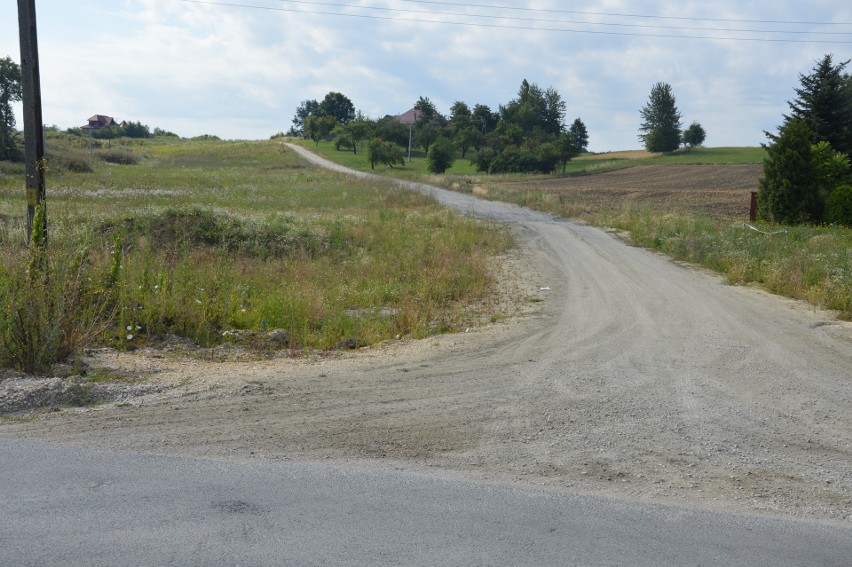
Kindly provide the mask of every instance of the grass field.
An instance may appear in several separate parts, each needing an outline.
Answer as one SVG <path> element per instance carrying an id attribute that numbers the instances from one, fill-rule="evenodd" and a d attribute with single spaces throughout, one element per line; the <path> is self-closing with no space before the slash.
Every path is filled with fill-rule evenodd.
<path id="1" fill-rule="evenodd" d="M 46 258 L 36 258 L 23 242 L 25 208 L 22 170 L 5 164 L 0 175 L 0 308 L 10 316 L 0 321 L 0 358 L 3 364 L 31 368 L 43 367 L 50 350 L 70 352 L 91 339 L 131 349 L 158 337 L 178 334 L 205 346 L 222 343 L 224 330 L 240 330 L 235 335 L 262 347 L 270 330 L 283 330 L 272 337 L 286 349 L 331 348 L 349 339 L 371 343 L 399 336 L 416 337 L 464 328 L 499 316 L 487 302 L 493 283 L 488 267 L 489 258 L 512 245 L 506 230 L 452 213 L 425 196 L 375 182 L 357 181 L 308 167 L 277 141 L 255 142 L 183 141 L 172 138 L 125 146 L 115 143 L 110 151 L 134 155 L 128 166 L 100 161 L 106 150 L 97 150 L 90 164 L 87 149 L 62 140 L 48 140 L 48 154 L 54 153 L 47 177 L 49 246 Z M 76 173 L 69 168 L 77 159 L 89 163 L 93 173 Z"/>

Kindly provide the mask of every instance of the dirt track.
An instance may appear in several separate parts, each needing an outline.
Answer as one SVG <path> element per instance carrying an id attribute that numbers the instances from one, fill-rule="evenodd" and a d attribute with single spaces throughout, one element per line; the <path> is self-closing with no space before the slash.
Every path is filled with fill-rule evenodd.
<path id="1" fill-rule="evenodd" d="M 852 326 L 811 308 L 750 289 L 726 287 L 717 277 L 681 266 L 645 250 L 629 247 L 605 231 L 453 193 L 434 191 L 436 197 L 464 211 L 513 224 L 523 248 L 504 268 L 504 283 L 514 296 L 536 298 L 518 317 L 483 330 L 417 342 L 400 341 L 357 352 L 311 359 L 213 363 L 152 353 L 130 355 L 100 354 L 97 363 L 131 371 L 156 372 L 146 380 L 162 384 L 164 391 L 138 397 L 125 404 L 59 412 L 36 420 L 0 423 L 0 435 L 142 451 L 214 457 L 357 461 L 360 466 L 419 467 L 437 474 L 526 483 L 624 498 L 852 522 Z"/>

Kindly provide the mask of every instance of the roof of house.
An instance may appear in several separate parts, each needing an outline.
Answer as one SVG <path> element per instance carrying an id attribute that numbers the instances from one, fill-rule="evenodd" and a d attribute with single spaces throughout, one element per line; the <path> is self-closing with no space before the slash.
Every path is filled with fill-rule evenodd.
<path id="1" fill-rule="evenodd" d="M 84 129 L 97 129 L 116 124 L 114 118 L 110 116 L 104 115 L 96 114 L 88 118 L 88 124 L 82 127 Z"/>
<path id="2" fill-rule="evenodd" d="M 416 108 L 413 108 L 395 117 L 397 121 L 403 124 L 414 124 L 416 121 L 418 112 Z"/>

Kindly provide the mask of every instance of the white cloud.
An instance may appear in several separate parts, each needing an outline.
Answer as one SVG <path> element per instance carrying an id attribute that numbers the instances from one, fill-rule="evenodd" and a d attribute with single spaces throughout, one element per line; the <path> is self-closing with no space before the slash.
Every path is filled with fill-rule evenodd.
<path id="1" fill-rule="evenodd" d="M 487 9 L 401 1 L 359 2 L 360 6 L 384 6 L 401 10 L 469 13 L 464 17 L 345 9 L 350 13 L 378 15 L 392 20 L 311 14 L 306 11 L 335 11 L 333 7 L 258 0 L 249 4 L 291 9 L 296 12 L 229 7 L 170 0 L 129 0 L 118 2 L 41 0 L 39 22 L 45 120 L 64 127 L 81 125 L 91 113 L 105 113 L 190 135 L 209 133 L 225 137 L 262 138 L 288 127 L 294 110 L 304 98 L 321 99 L 329 90 L 342 92 L 372 117 L 405 111 L 421 96 L 429 96 L 445 113 L 454 100 L 498 106 L 514 97 L 522 79 L 557 88 L 568 105 L 568 120 L 580 116 L 589 128 L 592 149 L 603 151 L 637 147 L 638 113 L 655 81 L 671 83 L 686 124 L 697 119 L 708 131 L 708 142 L 715 145 L 754 145 L 763 141 L 763 130 L 775 128 L 799 78 L 825 53 L 834 52 L 839 61 L 850 58 L 852 44 L 784 43 L 660 38 L 649 35 L 778 36 L 768 33 L 686 30 L 694 27 L 813 30 L 845 32 L 839 39 L 849 42 L 852 26 L 791 25 L 741 21 L 766 20 L 852 22 L 852 8 L 828 0 L 774 5 L 770 13 L 763 6 L 733 1 L 661 3 L 626 0 L 600 0 L 577 9 L 599 15 Z M 18 57 L 16 11 L 13 2 L 0 5 L 0 54 Z M 424 23 L 431 19 L 514 26 L 564 28 L 602 32 L 598 34 Z M 514 1 L 512 6 L 565 11 L 571 8 L 556 0 Z M 737 20 L 725 22 L 606 16 L 602 13 Z M 646 27 L 590 27 L 581 21 L 626 24 Z M 471 15 L 486 12 L 509 18 L 484 20 Z M 799 35 L 795 39 L 824 39 L 831 36 Z M 550 22 L 534 23 L 519 18 L 544 18 Z M 398 21 L 403 17 L 421 21 Z"/>

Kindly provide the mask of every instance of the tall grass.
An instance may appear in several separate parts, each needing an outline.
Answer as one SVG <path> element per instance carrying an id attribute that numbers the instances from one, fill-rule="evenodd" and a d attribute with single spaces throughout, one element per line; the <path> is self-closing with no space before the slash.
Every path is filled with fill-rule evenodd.
<path id="1" fill-rule="evenodd" d="M 351 338 L 371 343 L 398 336 L 418 337 L 470 326 L 478 314 L 469 308 L 487 298 L 494 284 L 487 266 L 489 257 L 512 245 L 508 231 L 443 209 L 428 197 L 381 183 L 358 181 L 309 167 L 276 142 L 158 141 L 133 150 L 142 158 L 133 166 L 92 161 L 93 173 L 53 172 L 49 174 L 50 241 L 46 256 L 47 276 L 34 286 L 28 271 L 29 249 L 22 242 L 23 191 L 0 180 L 0 209 L 7 218 L 0 225 L 0 308 L 19 317 L 3 317 L 0 338 L 0 364 L 37 371 L 94 341 L 129 349 L 170 334 L 187 337 L 201 345 L 215 345 L 227 340 L 223 331 L 285 329 L 288 348 L 329 348 Z M 30 360 L 23 351 L 41 352 Z"/>
<path id="2" fill-rule="evenodd" d="M 630 232 L 631 240 L 637 244 L 663 252 L 670 256 L 704 266 L 724 274 L 730 284 L 759 284 L 773 293 L 804 300 L 828 309 L 839 310 L 841 318 L 852 320 L 852 230 L 847 228 L 819 226 L 765 226 L 764 233 L 756 232 L 740 222 L 697 215 L 654 212 L 627 206 L 622 212 L 600 220 L 606 224 Z"/>

